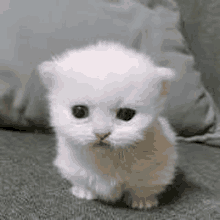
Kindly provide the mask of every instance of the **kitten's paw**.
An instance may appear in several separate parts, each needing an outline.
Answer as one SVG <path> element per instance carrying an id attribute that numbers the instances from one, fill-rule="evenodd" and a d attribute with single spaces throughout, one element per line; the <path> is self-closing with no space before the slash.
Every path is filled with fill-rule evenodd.
<path id="1" fill-rule="evenodd" d="M 78 198 L 82 199 L 93 200 L 91 199 L 96 199 L 96 197 L 95 193 L 94 193 L 91 191 L 82 187 L 76 186 L 72 187 L 71 190 L 72 194 Z"/>
<path id="2" fill-rule="evenodd" d="M 156 198 L 136 198 L 136 199 L 132 201 L 132 208 L 144 209 L 148 209 L 154 207 L 158 205 L 158 202 Z"/>

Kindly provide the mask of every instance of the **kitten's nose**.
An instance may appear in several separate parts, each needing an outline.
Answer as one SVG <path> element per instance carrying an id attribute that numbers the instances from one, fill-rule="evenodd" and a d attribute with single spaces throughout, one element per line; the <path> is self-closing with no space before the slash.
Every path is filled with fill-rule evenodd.
<path id="1" fill-rule="evenodd" d="M 101 139 L 102 140 L 103 140 L 111 134 L 111 132 L 107 132 L 109 133 L 97 133 L 95 134 L 97 138 Z"/>

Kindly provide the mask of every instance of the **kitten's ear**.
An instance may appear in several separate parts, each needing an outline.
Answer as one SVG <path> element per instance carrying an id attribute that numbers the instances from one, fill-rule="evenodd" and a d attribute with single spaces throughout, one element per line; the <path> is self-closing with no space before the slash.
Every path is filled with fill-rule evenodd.
<path id="1" fill-rule="evenodd" d="M 162 84 L 160 92 L 161 97 L 162 96 L 166 96 L 168 93 L 170 89 L 171 82 L 167 80 L 162 80 L 161 84 Z"/>
<path id="2" fill-rule="evenodd" d="M 170 69 L 172 68 L 161 67 L 157 69 L 157 73 L 162 79 L 166 79 L 171 82 L 172 81 L 176 80 L 176 76 L 177 77 L 174 71 L 175 70 Z"/>
<path id="3" fill-rule="evenodd" d="M 158 71 L 158 75 L 160 83 L 160 95 L 162 96 L 166 96 L 168 93 L 169 92 L 172 81 L 175 81 L 176 79 L 176 75 L 174 71 L 172 69 L 168 68 L 159 68 Z"/>
<path id="4" fill-rule="evenodd" d="M 47 89 L 51 90 L 51 89 L 55 87 L 56 81 L 57 81 L 56 78 L 57 77 L 55 73 L 55 67 L 53 62 L 45 61 L 47 62 L 44 62 L 38 66 L 38 70 L 40 77 Z"/>

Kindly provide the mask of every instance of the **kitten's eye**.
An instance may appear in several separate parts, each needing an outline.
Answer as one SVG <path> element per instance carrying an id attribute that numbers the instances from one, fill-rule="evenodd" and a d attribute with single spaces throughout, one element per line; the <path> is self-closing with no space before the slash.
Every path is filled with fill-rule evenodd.
<path id="1" fill-rule="evenodd" d="M 122 120 L 127 121 L 131 120 L 134 116 L 136 112 L 135 110 L 127 108 L 121 108 L 117 113 L 117 118 Z"/>
<path id="2" fill-rule="evenodd" d="M 82 106 L 81 105 L 77 106 L 73 106 L 72 109 L 72 114 L 77 118 L 84 118 L 88 117 L 89 113 L 89 111 L 87 107 L 86 106 Z"/>

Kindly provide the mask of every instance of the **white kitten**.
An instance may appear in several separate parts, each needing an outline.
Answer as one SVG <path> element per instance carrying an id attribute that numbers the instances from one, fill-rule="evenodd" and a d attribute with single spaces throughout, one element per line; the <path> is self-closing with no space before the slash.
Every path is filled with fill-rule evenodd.
<path id="1" fill-rule="evenodd" d="M 173 180 L 175 169 L 175 162 L 177 158 L 173 140 L 174 136 L 165 119 L 158 118 L 166 98 L 167 86 L 174 77 L 172 69 L 158 67 L 154 65 L 150 58 L 116 43 L 101 42 L 96 45 L 87 47 L 80 50 L 72 50 L 65 52 L 62 56 L 56 57 L 51 61 L 45 62 L 39 66 L 39 72 L 48 89 L 48 100 L 50 104 L 51 124 L 55 129 L 58 142 L 57 146 L 58 152 L 54 163 L 58 168 L 62 175 L 73 183 L 72 192 L 75 196 L 85 199 L 94 199 L 98 197 L 107 200 L 116 201 L 126 189 L 132 197 L 132 207 L 147 208 L 157 205 L 156 195 L 162 191 Z"/>

